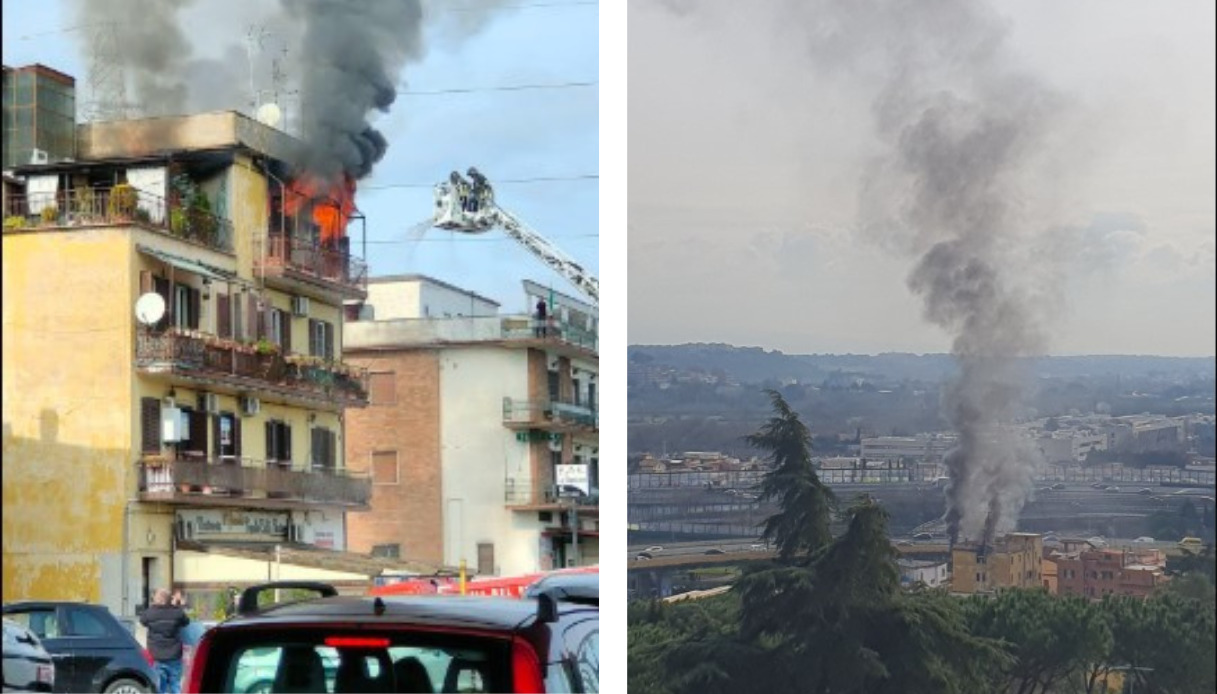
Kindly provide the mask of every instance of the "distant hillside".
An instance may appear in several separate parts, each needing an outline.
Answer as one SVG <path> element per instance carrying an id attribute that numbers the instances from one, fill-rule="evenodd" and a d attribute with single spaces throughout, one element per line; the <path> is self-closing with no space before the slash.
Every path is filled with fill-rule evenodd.
<path id="1" fill-rule="evenodd" d="M 835 376 L 855 377 L 875 381 L 899 382 L 904 380 L 938 382 L 955 371 L 954 359 L 948 354 L 887 353 L 876 355 L 796 355 L 755 347 L 739 347 L 718 343 L 696 343 L 677 345 L 635 345 L 629 347 L 629 362 L 632 367 L 665 366 L 680 370 L 695 370 L 710 373 L 721 372 L 732 380 L 744 383 L 757 383 L 772 380 L 817 384 Z M 1036 375 L 1049 378 L 1153 378 L 1167 380 L 1177 379 L 1212 378 L 1217 374 L 1217 359 L 1210 357 L 1189 358 L 1128 355 L 1096 355 L 1092 356 L 1044 357 L 1033 360 Z"/>

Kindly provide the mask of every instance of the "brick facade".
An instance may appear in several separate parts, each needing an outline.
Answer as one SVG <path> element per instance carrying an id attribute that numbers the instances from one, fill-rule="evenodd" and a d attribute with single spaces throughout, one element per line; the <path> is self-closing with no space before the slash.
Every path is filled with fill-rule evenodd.
<path id="1" fill-rule="evenodd" d="M 369 552 L 376 545 L 399 544 L 402 558 L 436 564 L 443 564 L 442 469 L 440 438 L 439 352 L 424 350 L 348 353 L 349 362 L 368 368 L 371 373 L 393 373 L 395 399 L 392 403 L 373 402 L 365 409 L 347 415 L 346 430 L 347 465 L 354 470 L 371 470 L 373 452 L 397 451 L 398 478 L 396 483 L 373 480 L 372 512 L 348 514 L 347 528 L 350 551 Z"/>

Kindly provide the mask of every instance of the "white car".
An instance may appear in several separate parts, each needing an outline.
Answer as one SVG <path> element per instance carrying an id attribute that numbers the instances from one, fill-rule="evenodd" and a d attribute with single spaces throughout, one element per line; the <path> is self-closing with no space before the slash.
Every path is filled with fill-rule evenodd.
<path id="1" fill-rule="evenodd" d="M 644 552 L 654 554 L 652 553 L 662 552 L 664 548 L 661 546 L 651 546 L 642 551 Z"/>
<path id="2" fill-rule="evenodd" d="M 16 691 L 53 691 L 55 677 L 55 670 L 52 658 L 35 634 L 15 621 L 8 619 L 3 619 L 3 692 Z"/>
<path id="3" fill-rule="evenodd" d="M 1154 543 L 1156 540 L 1152 537 L 1143 536 L 1137 538 L 1132 541 L 1135 543 Z"/>

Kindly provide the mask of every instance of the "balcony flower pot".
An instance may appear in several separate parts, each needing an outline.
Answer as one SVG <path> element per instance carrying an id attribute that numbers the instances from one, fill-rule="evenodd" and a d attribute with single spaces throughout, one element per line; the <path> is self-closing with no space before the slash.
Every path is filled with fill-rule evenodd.
<path id="1" fill-rule="evenodd" d="M 134 216 L 138 201 L 138 193 L 135 188 L 128 184 L 118 184 L 111 191 L 108 203 L 108 212 L 115 221 L 130 221 Z"/>

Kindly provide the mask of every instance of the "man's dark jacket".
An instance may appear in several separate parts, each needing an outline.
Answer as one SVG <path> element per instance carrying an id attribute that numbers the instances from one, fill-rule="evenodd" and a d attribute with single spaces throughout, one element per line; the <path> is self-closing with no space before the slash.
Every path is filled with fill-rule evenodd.
<path id="1" fill-rule="evenodd" d="M 140 618 L 141 623 L 147 627 L 147 648 L 155 661 L 169 661 L 181 659 L 182 655 L 181 629 L 191 621 L 182 608 L 171 605 L 153 605 L 146 608 Z"/>

